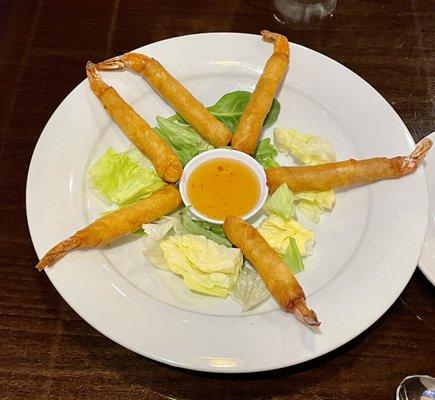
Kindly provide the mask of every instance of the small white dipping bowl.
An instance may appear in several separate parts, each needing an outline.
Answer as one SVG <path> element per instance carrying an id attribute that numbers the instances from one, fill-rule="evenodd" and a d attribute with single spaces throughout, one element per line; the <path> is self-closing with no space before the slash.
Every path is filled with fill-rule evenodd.
<path id="1" fill-rule="evenodd" d="M 190 207 L 190 211 L 198 218 L 215 224 L 222 224 L 224 220 L 218 220 L 210 218 L 201 213 L 193 207 L 187 194 L 187 182 L 192 172 L 199 166 L 205 162 L 215 159 L 230 159 L 239 161 L 252 170 L 257 177 L 260 187 L 260 194 L 258 202 L 250 212 L 240 218 L 244 219 L 248 219 L 257 213 L 263 205 L 267 197 L 268 189 L 266 182 L 266 175 L 262 166 L 252 157 L 240 151 L 229 149 L 214 149 L 202 153 L 190 160 L 185 167 L 181 178 L 179 184 L 180 193 L 183 201 L 186 206 Z"/>

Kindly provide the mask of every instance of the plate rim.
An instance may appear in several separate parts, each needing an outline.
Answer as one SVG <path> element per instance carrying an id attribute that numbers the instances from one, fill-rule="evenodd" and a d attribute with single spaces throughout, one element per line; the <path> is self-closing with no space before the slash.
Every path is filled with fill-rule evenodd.
<path id="1" fill-rule="evenodd" d="M 430 283 L 435 287 L 435 264 L 432 265 L 431 269 L 429 264 L 427 264 L 431 262 L 425 258 L 424 251 L 424 246 L 427 242 L 430 229 L 431 219 L 429 218 L 433 211 L 435 215 L 435 209 L 432 209 L 432 203 L 435 203 L 435 199 L 431 199 L 431 194 L 429 188 L 429 179 L 430 175 L 435 175 L 435 166 L 428 168 L 427 163 L 424 167 L 426 180 L 426 183 L 428 187 L 429 196 L 428 197 L 428 217 L 426 235 L 422 251 L 418 263 L 418 267 Z M 435 142 L 435 131 L 425 136 Z M 431 241 L 435 241 L 435 237 L 434 236 Z M 432 247 L 435 247 L 435 243 L 434 242 Z"/>

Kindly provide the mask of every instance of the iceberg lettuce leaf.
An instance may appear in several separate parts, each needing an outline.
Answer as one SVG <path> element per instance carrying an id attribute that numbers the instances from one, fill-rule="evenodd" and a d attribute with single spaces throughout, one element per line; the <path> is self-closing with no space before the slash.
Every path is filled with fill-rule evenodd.
<path id="1" fill-rule="evenodd" d="M 267 215 L 276 214 L 284 220 L 288 220 L 294 216 L 295 208 L 294 203 L 295 197 L 292 191 L 288 188 L 287 184 L 284 183 L 267 199 L 263 207 L 263 209 Z"/>
<path id="2" fill-rule="evenodd" d="M 183 277 L 184 282 L 188 288 L 201 293 L 225 298 L 230 292 L 236 283 L 243 259 L 240 249 L 230 248 L 216 243 L 203 236 L 188 234 L 179 236 L 171 236 L 160 241 L 160 247 L 164 255 L 169 270 Z"/>
<path id="3" fill-rule="evenodd" d="M 240 271 L 239 276 L 232 293 L 233 297 L 241 304 L 243 313 L 258 306 L 270 297 L 270 293 L 259 274 L 251 267 L 247 267 L 248 262 L 246 260 Z"/>
<path id="4" fill-rule="evenodd" d="M 330 142 L 326 139 L 314 134 L 303 134 L 296 130 L 283 128 L 274 128 L 274 141 L 275 145 L 279 151 L 292 156 L 304 164 L 311 165 L 321 164 L 336 161 L 336 156 L 333 148 Z"/>
<path id="5" fill-rule="evenodd" d="M 262 221 L 258 227 L 259 232 L 269 244 L 273 248 L 282 256 L 284 257 L 289 244 L 289 238 L 292 237 L 295 241 L 301 256 L 311 255 L 313 246 L 315 242 L 315 237 L 314 233 L 293 219 L 285 220 L 278 216 L 273 214 Z"/>
<path id="6" fill-rule="evenodd" d="M 335 194 L 334 190 L 329 190 L 325 191 L 319 191 L 299 192 L 295 193 L 295 203 L 298 210 L 307 218 L 316 223 L 318 223 L 322 214 L 326 211 L 330 210 L 333 208 L 335 201 Z"/>
<path id="7" fill-rule="evenodd" d="M 162 188 L 165 184 L 158 176 L 153 168 L 144 168 L 136 161 L 123 153 L 117 153 L 110 147 L 91 168 L 89 171 L 89 175 L 92 186 L 99 195 L 109 204 L 115 204 L 121 207 L 131 204 L 139 200 L 147 197 L 156 191 Z"/>

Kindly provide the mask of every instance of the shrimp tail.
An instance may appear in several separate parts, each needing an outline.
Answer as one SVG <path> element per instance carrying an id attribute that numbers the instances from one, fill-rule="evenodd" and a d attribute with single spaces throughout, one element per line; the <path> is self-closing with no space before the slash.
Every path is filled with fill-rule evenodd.
<path id="1" fill-rule="evenodd" d="M 286 37 L 277 33 L 271 32 L 267 30 L 262 30 L 261 33 L 262 37 L 265 42 L 274 43 L 274 53 L 275 53 L 283 55 L 287 58 L 289 57 L 289 46 L 288 41 Z"/>
<path id="2" fill-rule="evenodd" d="M 49 267 L 55 263 L 64 256 L 68 252 L 74 249 L 81 247 L 81 242 L 79 238 L 75 236 L 72 236 L 59 243 L 50 250 L 39 262 L 35 267 L 41 272 L 45 267 Z"/>
<path id="3" fill-rule="evenodd" d="M 292 306 L 292 311 L 298 320 L 312 329 L 317 331 L 317 327 L 320 326 L 320 322 L 318 320 L 316 312 L 313 310 L 308 308 L 306 303 L 304 299 L 300 299 Z"/>
<path id="4" fill-rule="evenodd" d="M 100 70 L 120 70 L 124 69 L 128 67 L 126 62 L 125 59 L 124 55 L 120 55 L 122 56 L 117 56 L 104 61 L 97 64 L 97 69 Z"/>
<path id="5" fill-rule="evenodd" d="M 277 34 L 273 32 L 271 32 L 267 30 L 263 30 L 260 32 L 262 36 L 264 41 L 269 42 L 273 42 L 276 40 Z"/>
<path id="6" fill-rule="evenodd" d="M 150 59 L 149 57 L 143 54 L 137 53 L 125 53 L 125 54 L 111 58 L 102 62 L 98 63 L 96 66 L 98 70 L 113 70 L 132 69 L 136 71 L 140 71 L 143 67 Z"/>
<path id="7" fill-rule="evenodd" d="M 431 148 L 433 143 L 429 138 L 425 138 L 418 143 L 417 143 L 416 147 L 412 153 L 408 156 L 403 158 L 400 167 L 401 170 L 404 175 L 409 173 L 415 170 L 420 164 L 424 159 L 427 154 Z"/>
<path id="8" fill-rule="evenodd" d="M 91 89 L 94 93 L 96 96 L 100 96 L 103 92 L 109 88 L 109 86 L 102 80 L 100 75 L 95 65 L 95 64 L 90 61 L 88 61 L 86 65 L 86 72 Z"/>
<path id="9" fill-rule="evenodd" d="M 427 138 L 423 138 L 419 143 L 417 143 L 416 147 L 412 153 L 411 153 L 410 157 L 416 160 L 416 161 L 420 161 L 423 160 L 431 148 L 433 143 L 431 139 Z"/>

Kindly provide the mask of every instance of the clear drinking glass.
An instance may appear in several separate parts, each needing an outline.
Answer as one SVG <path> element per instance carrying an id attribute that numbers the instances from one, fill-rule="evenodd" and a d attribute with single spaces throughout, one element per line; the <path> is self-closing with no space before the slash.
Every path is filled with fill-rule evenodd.
<path id="1" fill-rule="evenodd" d="M 337 4 L 337 0 L 273 0 L 275 11 L 274 17 L 280 22 L 296 29 L 311 29 L 320 27 L 324 19 L 331 16 Z"/>
<path id="2" fill-rule="evenodd" d="M 435 398 L 435 378 L 425 375 L 415 375 L 411 376 L 407 376 L 400 384 L 397 389 L 396 394 L 396 400 L 430 400 Z"/>

